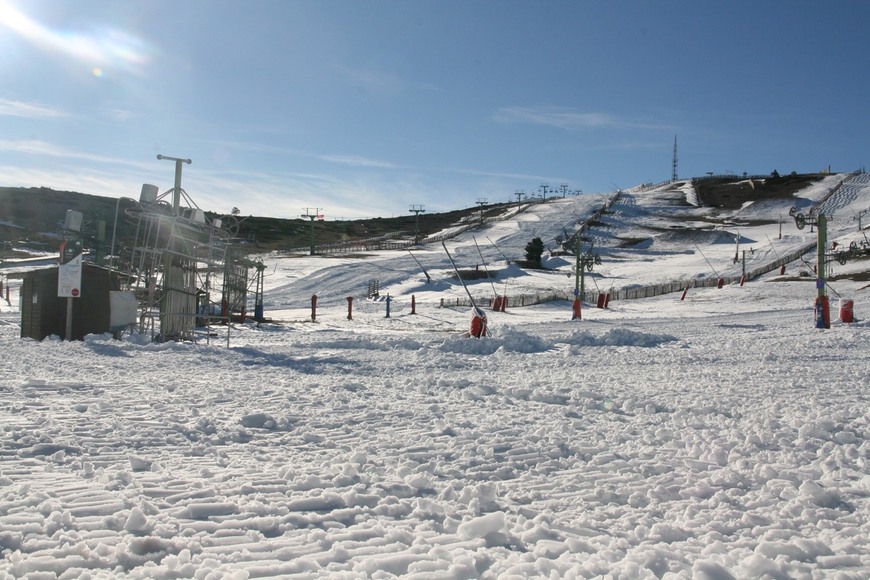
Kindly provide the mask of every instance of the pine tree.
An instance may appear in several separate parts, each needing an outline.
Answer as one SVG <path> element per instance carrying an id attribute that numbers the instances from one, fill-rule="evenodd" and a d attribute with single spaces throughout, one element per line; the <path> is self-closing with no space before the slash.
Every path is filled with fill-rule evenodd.
<path id="1" fill-rule="evenodd" d="M 544 245 L 542 240 L 540 237 L 536 237 L 527 244 L 525 248 L 525 255 L 529 267 L 538 268 L 542 268 L 542 257 L 544 250 Z"/>

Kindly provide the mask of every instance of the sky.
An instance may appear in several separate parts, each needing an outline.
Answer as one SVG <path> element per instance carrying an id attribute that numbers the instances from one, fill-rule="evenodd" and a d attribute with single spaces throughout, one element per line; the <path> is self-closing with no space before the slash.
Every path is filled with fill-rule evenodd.
<path id="1" fill-rule="evenodd" d="M 175 164 L 156 155 L 192 160 L 183 166 L 182 188 L 199 207 L 215 212 L 290 218 L 319 211 L 327 220 L 408 215 L 411 208 L 443 211 L 543 194 L 599 193 L 670 179 L 676 138 L 679 178 L 734 173 L 849 171 L 864 167 L 870 121 L 866 114 L 868 45 L 864 35 L 870 7 L 866 2 L 742 1 L 724 3 L 616 1 L 612 2 L 412 1 L 261 0 L 257 2 L 132 0 L 124 1 L 0 0 L 0 185 L 46 187 L 114 197 L 138 197 L 143 183 L 154 183 L 162 193 L 173 187 Z"/>

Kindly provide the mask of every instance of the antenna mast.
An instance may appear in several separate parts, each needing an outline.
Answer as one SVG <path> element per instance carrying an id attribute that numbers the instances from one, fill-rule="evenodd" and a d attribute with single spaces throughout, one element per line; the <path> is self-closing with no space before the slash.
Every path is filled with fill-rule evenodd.
<path id="1" fill-rule="evenodd" d="M 672 181 L 678 181 L 678 172 L 677 167 L 678 167 L 677 144 L 677 137 L 675 134 L 673 154 L 672 169 Z"/>

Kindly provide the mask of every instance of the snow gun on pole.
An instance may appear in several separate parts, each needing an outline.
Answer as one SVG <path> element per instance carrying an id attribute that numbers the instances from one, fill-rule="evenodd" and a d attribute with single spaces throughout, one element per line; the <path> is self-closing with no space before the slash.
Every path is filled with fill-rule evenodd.
<path id="1" fill-rule="evenodd" d="M 426 277 L 427 283 L 431 283 L 431 279 L 430 276 L 426 270 L 419 261 L 410 250 L 407 250 L 408 252 L 420 268 Z"/>
<path id="2" fill-rule="evenodd" d="M 487 277 L 490 281 L 493 292 L 494 297 L 497 297 L 498 295 L 491 277 L 488 270 L 486 263 L 481 250 L 474 236 L 472 238 L 478 251 L 479 256 L 480 256 L 483 267 Z"/>
<path id="3" fill-rule="evenodd" d="M 458 278 L 470 301 L 473 308 L 477 308 L 474 300 L 469 290 L 465 284 L 452 256 L 446 246 L 445 242 L 442 239 L 442 245 L 454 270 Z"/>
<path id="4" fill-rule="evenodd" d="M 470 328 L 467 336 L 471 337 L 480 338 L 486 336 L 487 326 L 487 320 L 485 312 L 481 309 L 477 307 L 469 290 L 465 284 L 452 256 L 446 246 L 444 240 L 442 240 L 442 245 L 461 284 L 469 298 L 472 308 L 472 316 Z"/>
<path id="5" fill-rule="evenodd" d="M 717 271 L 716 270 L 700 249 L 697 245 L 696 243 L 695 246 L 698 252 L 702 257 L 717 277 L 717 278 L 720 277 Z"/>
<path id="6" fill-rule="evenodd" d="M 487 239 L 496 249 L 502 256 L 505 260 L 508 265 L 510 264 L 510 260 L 509 259 L 493 241 L 488 237 L 487 238 Z"/>
<path id="7" fill-rule="evenodd" d="M 766 239 L 767 239 L 772 251 L 779 261 L 780 257 L 775 248 L 772 242 L 769 237 L 770 236 L 765 235 Z"/>
<path id="8" fill-rule="evenodd" d="M 718 280 L 717 281 L 717 287 L 721 289 L 724 284 L 724 280 L 719 274 L 713 266 L 711 262 L 708 260 L 696 243 L 695 246 L 699 254 L 700 254 L 716 276 Z"/>

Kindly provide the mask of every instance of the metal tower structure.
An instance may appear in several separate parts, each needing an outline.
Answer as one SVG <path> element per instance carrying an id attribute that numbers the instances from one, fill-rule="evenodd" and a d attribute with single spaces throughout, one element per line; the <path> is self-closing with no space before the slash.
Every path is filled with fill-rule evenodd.
<path id="1" fill-rule="evenodd" d="M 678 181 L 678 167 L 677 144 L 677 136 L 675 135 L 673 152 L 672 171 L 672 181 Z"/>
<path id="2" fill-rule="evenodd" d="M 419 221 L 419 214 L 426 212 L 422 205 L 412 205 L 409 211 L 414 214 L 415 218 L 415 234 L 414 239 L 415 243 L 419 243 L 421 238 L 420 234 Z"/>
<path id="3" fill-rule="evenodd" d="M 323 214 L 320 213 L 323 208 L 304 208 L 306 212 L 305 214 L 301 214 L 300 218 L 308 218 L 311 224 L 310 235 L 310 251 L 309 255 L 314 256 L 315 254 L 315 220 L 323 221 Z"/>
<path id="4" fill-rule="evenodd" d="M 484 209 L 488 202 L 486 198 L 478 198 L 475 203 L 480 207 L 479 214 L 480 223 L 483 224 L 484 220 Z"/>
<path id="5" fill-rule="evenodd" d="M 190 160 L 158 156 L 158 159 L 176 160 L 175 186 L 159 196 L 157 185 L 143 184 L 139 203 L 125 211 L 126 215 L 136 226 L 132 246 L 121 246 L 117 268 L 123 273 L 129 290 L 136 295 L 140 310 L 140 332 L 150 332 L 152 337 L 161 340 L 193 340 L 195 326 L 204 320 L 207 326 L 213 319 L 228 323 L 231 315 L 238 310 L 244 315 L 248 282 L 247 270 L 249 261 L 229 251 L 231 235 L 220 219 L 209 220 L 204 212 L 187 195 L 181 187 L 181 163 L 191 164 Z"/>

